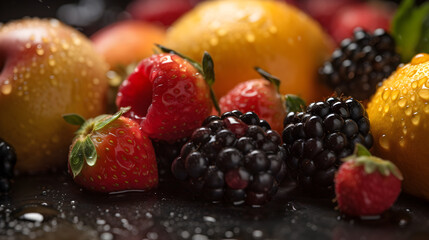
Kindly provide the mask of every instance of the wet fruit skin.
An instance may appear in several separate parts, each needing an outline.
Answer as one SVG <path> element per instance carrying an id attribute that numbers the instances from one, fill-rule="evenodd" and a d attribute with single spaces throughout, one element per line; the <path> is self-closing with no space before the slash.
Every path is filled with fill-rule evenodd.
<path id="1" fill-rule="evenodd" d="M 374 138 L 374 147 L 373 151 L 375 155 L 390 160 L 395 163 L 404 175 L 403 187 L 404 191 L 420 197 L 429 198 L 429 162 L 428 158 L 429 152 L 428 146 L 429 142 L 428 134 L 429 130 L 429 60 L 429 54 L 418 54 L 413 58 L 411 62 L 400 68 L 386 80 L 383 83 L 369 103 L 367 111 L 371 122 L 371 128 Z"/>
<path id="2" fill-rule="evenodd" d="M 131 106 L 131 110 L 124 115 L 130 117 L 141 123 L 142 131 L 148 135 L 152 140 L 161 140 L 172 142 L 191 135 L 194 129 L 198 128 L 206 117 L 209 116 L 212 109 L 212 102 L 210 98 L 209 87 L 201 73 L 187 61 L 175 54 L 157 54 L 145 59 L 139 63 L 135 70 L 121 85 L 116 100 L 117 107 L 124 107 Z"/>
<path id="3" fill-rule="evenodd" d="M 16 169 L 22 172 L 35 172 L 60 167 L 66 167 L 64 160 L 67 156 L 68 146 L 76 128 L 65 123 L 60 115 L 70 112 L 75 112 L 87 118 L 101 114 L 105 111 L 105 95 L 107 88 L 107 81 L 106 77 L 107 65 L 94 50 L 89 40 L 77 31 L 55 20 L 25 19 L 5 24 L 0 29 L 0 135 L 15 148 L 18 158 Z"/>
<path id="4" fill-rule="evenodd" d="M 112 70 L 116 70 L 120 67 L 124 67 L 131 63 L 138 62 L 147 57 L 149 57 L 153 54 L 154 44 L 156 43 L 160 44 L 163 43 L 165 36 L 165 30 L 159 26 L 139 21 L 127 20 L 125 21 L 117 22 L 100 30 L 90 37 L 93 42 L 96 50 L 96 51 L 100 53 L 106 60 Z"/>
<path id="5" fill-rule="evenodd" d="M 90 137 L 95 146 L 97 154 L 97 159 L 94 165 L 84 164 L 80 173 L 75 176 L 73 180 L 78 184 L 92 191 L 105 192 L 111 192 L 129 190 L 148 190 L 157 186 L 158 182 L 158 173 L 154 150 L 149 138 L 139 130 L 139 124 L 128 118 L 121 116 L 101 129 L 91 131 Z M 73 148 L 73 144 L 70 148 L 69 163 L 70 170 L 70 158 Z M 82 136 L 85 137 L 85 130 L 84 133 L 76 137 L 75 142 Z"/>
<path id="6" fill-rule="evenodd" d="M 330 91 L 324 91 L 316 81 L 317 69 L 329 55 L 333 49 L 333 43 L 316 22 L 300 11 L 282 2 L 270 1 L 208 1 L 200 4 L 177 21 L 168 31 L 165 45 L 196 60 L 200 60 L 204 50 L 208 52 L 213 56 L 216 75 L 216 82 L 213 87 L 217 97 L 221 97 L 240 82 L 260 77 L 252 68 L 258 66 L 282 80 L 280 91 L 283 94 L 289 93 L 298 94 L 308 101 L 317 100 L 330 95 Z"/>

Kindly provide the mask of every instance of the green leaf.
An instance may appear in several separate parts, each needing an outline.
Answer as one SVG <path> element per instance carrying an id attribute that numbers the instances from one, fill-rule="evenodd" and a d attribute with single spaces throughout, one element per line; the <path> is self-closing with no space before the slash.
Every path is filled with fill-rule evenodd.
<path id="1" fill-rule="evenodd" d="M 409 62 L 413 56 L 420 52 L 428 52 L 428 47 L 426 43 L 428 42 L 428 25 L 425 24 L 429 16 L 429 2 L 424 3 L 418 7 L 414 7 L 414 0 L 403 0 L 398 9 L 392 21 L 391 31 L 396 42 L 398 51 L 402 56 L 402 60 L 405 62 Z"/>
<path id="2" fill-rule="evenodd" d="M 83 143 L 83 154 L 85 158 L 86 162 L 89 166 L 94 166 L 97 160 L 97 153 L 96 148 L 93 142 L 90 137 L 88 135 Z"/>
<path id="3" fill-rule="evenodd" d="M 77 139 L 72 149 L 70 154 L 69 159 L 70 168 L 72 172 L 74 178 L 80 173 L 83 167 L 84 161 L 84 155 L 82 150 L 83 146 L 83 142 L 81 139 Z"/>
<path id="4" fill-rule="evenodd" d="M 365 148 L 362 144 L 358 143 L 355 145 L 354 154 L 359 157 L 360 156 L 371 156 L 371 154 L 367 148 Z"/>
<path id="5" fill-rule="evenodd" d="M 164 46 L 159 44 L 155 44 L 161 51 L 165 53 L 169 53 L 177 55 L 182 58 L 189 62 L 192 65 L 201 73 L 203 74 L 203 70 L 201 65 L 190 58 L 182 54 L 175 51 Z"/>
<path id="6" fill-rule="evenodd" d="M 204 52 L 202 63 L 202 65 L 204 77 L 207 83 L 211 86 L 214 84 L 215 78 L 214 65 L 213 60 L 209 53 L 208 52 Z"/>
<path id="7" fill-rule="evenodd" d="M 111 116 L 101 121 L 96 123 L 94 127 L 95 132 L 96 131 L 99 130 L 103 128 L 107 125 L 114 121 L 124 114 L 125 112 L 129 111 L 131 107 L 122 107 L 118 112 Z"/>
<path id="8" fill-rule="evenodd" d="M 62 115 L 63 119 L 68 123 L 74 125 L 82 126 L 85 122 L 85 120 L 81 115 L 73 113 L 69 114 L 66 114 Z"/>
<path id="9" fill-rule="evenodd" d="M 276 77 L 275 77 L 269 73 L 259 67 L 254 67 L 254 68 L 263 78 L 267 80 L 275 86 L 277 90 L 277 92 L 279 92 L 280 80 Z"/>
<path id="10" fill-rule="evenodd" d="M 287 112 L 301 112 L 305 111 L 306 107 L 306 104 L 304 100 L 298 96 L 296 95 L 291 94 L 287 94 L 285 97 L 286 103 L 286 108 Z"/>

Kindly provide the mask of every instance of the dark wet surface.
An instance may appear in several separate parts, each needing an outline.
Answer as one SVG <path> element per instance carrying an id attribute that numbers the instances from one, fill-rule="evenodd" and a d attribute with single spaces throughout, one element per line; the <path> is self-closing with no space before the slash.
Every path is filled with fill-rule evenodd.
<path id="1" fill-rule="evenodd" d="M 380 240 L 389 239 L 429 239 L 429 206 L 428 202 L 403 194 L 391 210 L 377 218 L 355 219 L 345 217 L 335 210 L 335 205 L 330 199 L 314 199 L 297 196 L 286 187 L 281 188 L 273 201 L 259 208 L 206 203 L 196 200 L 173 181 L 164 182 L 155 192 L 132 192 L 109 195 L 100 195 L 84 191 L 74 184 L 69 176 L 63 173 L 35 176 L 22 176 L 15 179 L 9 196 L 0 196 L 0 239 L 132 239 L 191 239 L 195 240 L 212 239 L 375 239 Z"/>

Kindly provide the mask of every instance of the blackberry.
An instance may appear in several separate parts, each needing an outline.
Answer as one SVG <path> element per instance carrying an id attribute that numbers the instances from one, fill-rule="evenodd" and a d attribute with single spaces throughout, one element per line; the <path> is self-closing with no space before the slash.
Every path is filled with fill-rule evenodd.
<path id="1" fill-rule="evenodd" d="M 14 148 L 6 142 L 4 140 L 0 139 L 0 192 L 6 192 L 10 190 L 10 179 L 12 179 L 14 174 L 14 167 L 16 163 L 16 154 Z"/>
<path id="2" fill-rule="evenodd" d="M 332 195 L 334 186 L 333 181 L 335 173 L 341 163 L 341 159 L 352 154 L 356 143 L 360 143 L 369 149 L 373 143 L 373 137 L 370 131 L 370 125 L 367 114 L 362 104 L 353 98 L 343 99 L 332 97 L 324 101 L 312 103 L 308 106 L 305 112 L 290 112 L 286 117 L 284 121 L 284 129 L 282 133 L 283 145 L 286 151 L 286 163 L 288 170 L 288 176 L 295 180 L 301 188 L 310 193 L 321 196 Z"/>
<path id="3" fill-rule="evenodd" d="M 211 116 L 204 121 L 202 126 L 194 131 L 189 141 L 182 147 L 180 155 L 175 159 L 171 167 L 172 173 L 177 179 L 185 181 L 190 188 L 197 194 L 212 202 L 228 202 L 236 205 L 244 203 L 251 205 L 261 205 L 269 201 L 275 194 L 286 173 L 286 151 L 281 145 L 281 136 L 275 131 L 270 129 L 270 125 L 266 121 L 262 120 L 253 112 L 242 113 L 238 111 L 225 112 L 221 117 Z"/>
<path id="4" fill-rule="evenodd" d="M 359 100 L 367 100 L 375 93 L 376 89 L 383 80 L 389 76 L 397 67 L 400 63 L 400 55 L 396 53 L 395 48 L 396 46 L 393 37 L 383 29 L 377 29 L 371 34 L 357 27 L 354 32 L 354 37 L 351 39 L 344 39 L 341 43 L 340 47 L 333 52 L 330 60 L 326 62 L 319 70 L 319 77 L 321 81 L 334 90 L 339 95 L 351 96 Z"/>

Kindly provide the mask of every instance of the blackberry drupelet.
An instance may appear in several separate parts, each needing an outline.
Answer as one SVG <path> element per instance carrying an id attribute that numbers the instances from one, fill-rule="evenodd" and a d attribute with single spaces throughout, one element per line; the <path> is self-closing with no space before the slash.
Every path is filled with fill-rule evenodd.
<path id="1" fill-rule="evenodd" d="M 288 176 L 295 180 L 301 188 L 311 195 L 322 196 L 327 196 L 333 194 L 334 186 L 333 180 L 336 172 L 341 163 L 341 159 L 352 154 L 356 143 L 360 143 L 369 149 L 373 143 L 373 137 L 370 131 L 370 125 L 367 114 L 361 103 L 352 98 L 344 99 L 332 97 L 324 101 L 316 102 L 309 105 L 305 112 L 290 112 L 284 120 L 284 129 L 282 133 L 283 145 L 286 150 L 286 161 Z"/>
<path id="2" fill-rule="evenodd" d="M 281 137 L 277 132 L 270 129 L 270 125 L 252 112 L 242 113 L 238 111 L 225 112 L 221 117 L 211 116 L 204 121 L 202 127 L 195 130 L 190 139 L 183 147 L 180 154 L 174 161 L 171 167 L 173 175 L 178 179 L 185 181 L 190 188 L 197 194 L 212 202 L 225 201 L 236 205 L 244 203 L 251 205 L 262 205 L 269 201 L 275 194 L 286 173 L 286 151 L 281 145 Z"/>
<path id="3" fill-rule="evenodd" d="M 8 192 L 10 189 L 10 179 L 12 179 L 14 174 L 14 167 L 16 163 L 16 154 L 14 148 L 6 142 L 4 140 L 0 139 L 0 192 Z"/>
<path id="4" fill-rule="evenodd" d="M 351 96 L 359 100 L 367 100 L 374 94 L 376 89 L 383 80 L 389 76 L 397 67 L 400 63 L 400 56 L 395 50 L 396 45 L 394 39 L 384 29 L 376 29 L 372 35 L 359 28 L 355 29 L 353 39 L 345 39 L 341 42 L 341 46 L 333 52 L 330 60 L 326 62 L 319 70 L 319 77 L 321 81 L 334 90 L 339 95 Z"/>

